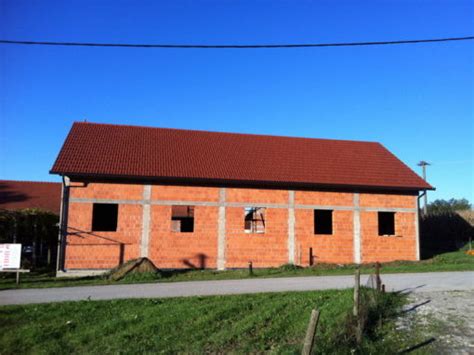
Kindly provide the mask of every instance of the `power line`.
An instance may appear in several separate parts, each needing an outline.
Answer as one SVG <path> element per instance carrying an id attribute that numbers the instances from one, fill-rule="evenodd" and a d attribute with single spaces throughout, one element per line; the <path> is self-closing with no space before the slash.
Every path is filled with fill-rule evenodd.
<path id="1" fill-rule="evenodd" d="M 187 49 L 255 49 L 278 48 L 297 48 L 320 47 L 335 47 L 358 46 L 392 45 L 430 43 L 440 42 L 459 41 L 474 40 L 474 36 L 466 37 L 439 38 L 431 39 L 422 39 L 408 40 L 386 41 L 364 42 L 317 43 L 295 44 L 257 44 L 253 45 L 247 44 L 241 45 L 227 44 L 213 45 L 191 44 L 135 44 L 113 43 L 99 43 L 77 42 L 63 42 L 41 41 L 26 41 L 0 40 L 0 44 L 35 45 L 58 46 L 73 46 L 96 47 L 114 47 L 137 48 L 164 48 Z"/>

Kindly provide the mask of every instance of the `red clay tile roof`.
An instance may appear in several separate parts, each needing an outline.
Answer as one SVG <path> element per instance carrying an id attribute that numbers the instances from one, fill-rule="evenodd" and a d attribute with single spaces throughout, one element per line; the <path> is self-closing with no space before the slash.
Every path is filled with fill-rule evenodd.
<path id="1" fill-rule="evenodd" d="M 283 186 L 380 188 L 417 190 L 432 189 L 429 185 L 379 143 L 320 139 L 226 133 L 90 123 L 74 123 L 50 173 L 72 176 L 89 176 L 97 178 L 117 178 L 140 179 L 218 183 L 223 184 L 227 182 L 255 185 Z"/>
<path id="2" fill-rule="evenodd" d="M 60 210 L 61 196 L 61 183 L 43 182 L 21 181 L 0 180 L 0 209 L 14 210 L 30 208 L 37 208 L 59 214 Z"/>

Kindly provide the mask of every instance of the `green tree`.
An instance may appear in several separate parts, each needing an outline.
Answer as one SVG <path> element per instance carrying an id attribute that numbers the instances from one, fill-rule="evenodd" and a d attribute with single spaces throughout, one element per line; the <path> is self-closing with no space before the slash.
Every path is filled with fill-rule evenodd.
<path id="1" fill-rule="evenodd" d="M 452 198 L 453 199 L 446 200 L 442 199 L 438 199 L 428 204 L 428 214 L 447 214 L 454 213 L 458 211 L 470 210 L 472 206 L 468 200 L 464 198 L 460 199 L 456 199 Z"/>
<path id="2" fill-rule="evenodd" d="M 51 264 L 52 254 L 56 251 L 58 234 L 58 229 L 57 224 L 59 220 L 58 216 L 50 212 L 39 209 L 24 209 L 12 211 L 8 210 L 0 209 L 0 243 L 21 243 L 23 247 L 28 246 L 32 248 L 31 261 L 33 266 L 41 264 Z"/>

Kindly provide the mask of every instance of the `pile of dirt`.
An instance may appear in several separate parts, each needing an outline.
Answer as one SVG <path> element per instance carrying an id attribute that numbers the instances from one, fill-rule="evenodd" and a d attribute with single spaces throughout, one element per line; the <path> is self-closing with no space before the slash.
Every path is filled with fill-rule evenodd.
<path id="1" fill-rule="evenodd" d="M 155 266 L 152 261 L 145 257 L 142 258 L 134 259 L 127 262 L 110 271 L 109 276 L 110 280 L 116 281 L 120 280 L 126 276 L 130 274 L 141 273 L 158 273 L 159 270 Z"/>

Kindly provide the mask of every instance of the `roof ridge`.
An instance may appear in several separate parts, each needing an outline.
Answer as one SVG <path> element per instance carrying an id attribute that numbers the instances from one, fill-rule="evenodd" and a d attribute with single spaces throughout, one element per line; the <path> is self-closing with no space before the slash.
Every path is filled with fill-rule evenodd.
<path id="1" fill-rule="evenodd" d="M 194 129 L 176 128 L 165 127 L 147 126 L 140 125 L 122 124 L 118 124 L 104 123 L 94 122 L 74 121 L 73 125 L 79 124 L 84 125 L 96 125 L 114 127 L 121 127 L 138 128 L 159 130 L 180 131 L 198 133 L 224 134 L 227 135 L 248 136 L 257 137 L 280 138 L 288 139 L 317 140 L 339 142 L 361 143 L 380 144 L 376 141 L 357 140 L 343 139 L 323 138 L 292 136 L 270 134 L 250 133 L 235 132 L 223 131 L 215 131 Z"/>

